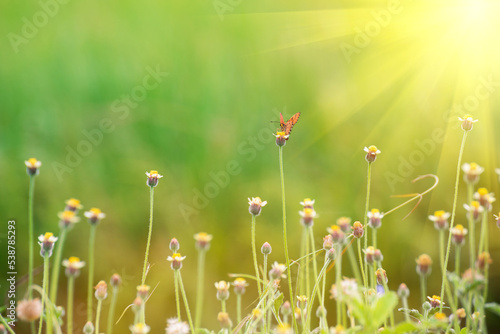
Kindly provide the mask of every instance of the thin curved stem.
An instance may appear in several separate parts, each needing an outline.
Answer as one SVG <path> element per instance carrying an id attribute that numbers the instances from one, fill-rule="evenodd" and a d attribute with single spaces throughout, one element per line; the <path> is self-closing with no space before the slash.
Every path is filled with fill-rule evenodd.
<path id="1" fill-rule="evenodd" d="M 179 294 L 179 279 L 177 273 L 178 270 L 174 270 L 174 280 L 175 296 L 177 313 L 177 317 L 179 322 L 181 321 L 180 301 Z"/>
<path id="2" fill-rule="evenodd" d="M 145 256 L 143 270 L 141 282 L 141 285 L 144 285 L 146 277 L 147 271 L 148 258 L 150 245 L 152 232 L 153 222 L 153 217 L 154 195 L 154 188 L 152 185 L 150 188 L 150 210 L 149 229 L 147 243 L 145 254 Z"/>
<path id="3" fill-rule="evenodd" d="M 68 284 L 67 305 L 67 333 L 73 333 L 73 315 L 74 293 L 74 282 L 75 278 L 72 275 L 68 277 Z M 111 334 L 111 332 L 107 333 Z"/>
<path id="4" fill-rule="evenodd" d="M 45 254 L 44 259 L 43 281 L 42 284 L 42 296 L 41 307 L 40 318 L 38 334 L 41 334 L 43 325 L 42 316 L 45 309 L 45 312 L 46 316 L 45 316 L 47 325 L 51 320 L 48 316 L 48 307 L 46 307 L 47 301 L 48 280 L 49 278 L 49 256 Z"/>
<path id="5" fill-rule="evenodd" d="M 364 239 L 364 249 L 367 249 L 368 245 L 368 236 L 367 219 L 368 219 L 367 215 L 369 208 L 370 193 L 371 183 L 371 167 L 372 163 L 368 161 L 367 178 L 367 182 L 366 197 L 365 204 L 364 221 L 363 225 L 365 230 Z M 366 261 L 364 264 L 364 271 L 367 272 L 367 268 L 368 268 Z"/>
<path id="6" fill-rule="evenodd" d="M 177 270 L 177 272 L 180 288 L 184 303 L 187 316 L 189 325 L 191 330 L 191 333 L 196 333 L 194 328 L 190 310 L 189 307 L 187 298 L 184 287 L 180 270 Z"/>
<path id="7" fill-rule="evenodd" d="M 110 306 L 108 314 L 107 325 L 107 330 L 106 334 L 112 334 L 113 328 L 113 323 L 116 305 L 117 298 L 118 292 L 118 287 L 114 286 L 112 292 L 112 294 Z"/>
<path id="8" fill-rule="evenodd" d="M 199 328 L 202 318 L 204 290 L 204 281 L 205 261 L 205 257 L 206 251 L 202 249 L 199 249 L 198 252 L 197 284 L 196 307 L 195 324 L 195 328 Z"/>
<path id="9" fill-rule="evenodd" d="M 363 280 L 363 283 L 365 291 L 364 293 L 366 297 L 367 289 L 367 282 L 365 273 L 364 266 L 361 249 L 361 239 L 359 238 L 358 237 L 357 242 L 358 253 L 360 268 Z"/>
<path id="10" fill-rule="evenodd" d="M 282 202 L 283 224 L 283 228 L 284 248 L 287 270 L 287 274 L 289 289 L 290 301 L 292 301 L 292 305 L 295 305 L 295 300 L 294 296 L 291 275 L 291 269 L 288 249 L 287 236 L 286 212 L 285 193 L 284 175 L 283 164 L 283 146 L 279 146 L 279 154 L 280 176 L 281 182 Z M 296 334 L 298 330 L 297 322 L 294 316 L 292 316 L 292 319 Z"/>
<path id="11" fill-rule="evenodd" d="M 310 314 L 312 309 L 312 307 L 318 286 L 322 278 L 326 273 L 326 271 L 331 261 L 327 258 L 319 274 L 318 279 L 317 279 L 312 292 L 308 300 L 310 301 L 307 305 L 307 311 L 305 312 L 307 315 L 307 330 L 309 330 L 310 326 L 311 318 Z"/>
<path id="12" fill-rule="evenodd" d="M 316 280 L 318 279 L 318 272 L 316 256 L 316 252 L 314 238 L 313 227 L 311 226 L 307 229 L 309 229 L 310 243 L 311 253 L 313 264 L 313 273 Z M 321 291 L 317 290 L 317 295 L 319 301 L 321 297 L 320 292 Z"/>
<path id="13" fill-rule="evenodd" d="M 58 242 L 56 246 L 57 248 L 54 259 L 51 279 L 50 290 L 50 299 L 53 303 L 57 305 L 57 300 L 58 283 L 62 254 L 67 232 L 67 228 L 62 227 L 60 233 Z"/>
<path id="14" fill-rule="evenodd" d="M 89 263 L 88 280 L 88 284 L 87 289 L 88 287 L 87 300 L 87 321 L 91 322 L 93 317 L 93 297 L 92 299 L 93 291 L 94 267 L 94 246 L 95 242 L 96 226 L 95 224 L 91 224 L 90 228 L 89 245 Z"/>
<path id="15" fill-rule="evenodd" d="M 95 333 L 99 334 L 100 317 L 102 305 L 102 300 L 100 299 L 98 299 L 97 306 L 96 314 L 95 327 Z"/>
<path id="16" fill-rule="evenodd" d="M 459 153 L 456 175 L 454 196 L 452 213 L 450 223 L 450 230 L 448 239 L 447 246 L 446 254 L 443 269 L 442 278 L 441 291 L 440 295 L 441 301 L 443 301 L 445 282 L 447 280 L 446 276 L 446 272 L 449 256 L 451 246 L 452 230 L 454 223 L 456 211 L 456 206 L 458 195 L 458 191 L 460 175 L 460 170 L 462 158 L 466 140 L 467 139 L 468 131 L 464 131 L 464 133 Z M 443 304 L 442 302 L 440 308 L 440 312 L 442 312 Z"/>
<path id="17" fill-rule="evenodd" d="M 15 333 L 9 325 L 3 316 L 0 313 L 0 319 L 1 323 L 2 323 L 9 333 L 14 334 L 15 334 Z"/>
<path id="18" fill-rule="evenodd" d="M 35 179 L 35 175 L 30 175 L 29 187 L 28 206 L 28 222 L 29 238 L 28 242 L 29 254 L 28 282 L 28 299 L 31 300 L 32 298 L 32 291 L 31 287 L 33 284 L 33 274 L 34 252 L 34 243 L 33 208 L 34 197 Z"/>
<path id="19" fill-rule="evenodd" d="M 474 216 L 473 212 L 469 212 L 467 216 L 468 217 L 469 233 L 469 266 L 474 273 L 475 265 L 475 258 L 476 260 L 475 251 L 475 227 Z M 467 183 L 467 204 L 472 207 L 473 195 L 474 188 L 473 184 Z"/>
<path id="20" fill-rule="evenodd" d="M 259 282 L 260 281 L 260 277 L 257 259 L 256 246 L 255 236 L 256 230 L 256 216 L 252 214 L 251 234 L 252 244 L 253 259 L 255 272 L 256 274 L 257 281 L 257 285 L 259 296 L 259 298 L 262 297 L 262 291 L 261 286 Z"/>

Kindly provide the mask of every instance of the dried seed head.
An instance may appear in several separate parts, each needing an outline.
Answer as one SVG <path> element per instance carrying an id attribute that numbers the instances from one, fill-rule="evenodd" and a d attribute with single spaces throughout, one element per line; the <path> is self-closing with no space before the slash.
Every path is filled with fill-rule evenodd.
<path id="1" fill-rule="evenodd" d="M 365 147 L 364 150 L 367 154 L 366 153 L 365 160 L 369 163 L 371 163 L 375 161 L 377 157 L 377 155 L 381 153 L 381 151 L 376 148 L 378 147 L 371 145 L 373 146 Z"/>
<path id="2" fill-rule="evenodd" d="M 271 245 L 267 242 L 266 242 L 262 245 L 261 250 L 262 254 L 267 255 L 271 254 L 272 250 L 272 249 Z"/>
<path id="3" fill-rule="evenodd" d="M 416 268 L 417 274 L 424 277 L 428 276 L 431 272 L 432 268 L 431 266 L 432 264 L 432 260 L 429 255 L 425 254 L 421 254 L 417 259 L 416 261 L 417 265 Z"/>
<path id="4" fill-rule="evenodd" d="M 30 176 L 38 175 L 39 173 L 39 168 L 41 167 L 42 163 L 35 158 L 31 158 L 27 160 L 26 159 L 25 163 L 27 174 Z"/>
<path id="5" fill-rule="evenodd" d="M 254 216 L 256 216 L 260 215 L 262 207 L 264 207 L 267 203 L 267 201 L 262 201 L 260 197 L 254 197 L 250 198 L 252 199 L 248 198 L 249 208 L 249 213 Z"/>
<path id="6" fill-rule="evenodd" d="M 17 308 L 17 317 L 21 320 L 29 322 L 35 321 L 35 320 L 39 319 L 42 311 L 42 306 L 41 302 L 39 298 L 34 298 L 36 299 L 26 300 L 26 299 L 18 301 Z"/>

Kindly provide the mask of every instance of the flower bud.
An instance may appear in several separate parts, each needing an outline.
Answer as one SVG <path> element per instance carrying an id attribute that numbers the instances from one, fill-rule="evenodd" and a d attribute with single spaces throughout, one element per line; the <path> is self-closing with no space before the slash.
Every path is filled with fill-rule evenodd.
<path id="1" fill-rule="evenodd" d="M 262 201 L 260 197 L 252 197 L 252 199 L 248 198 L 249 207 L 249 211 L 251 215 L 256 216 L 260 215 L 262 207 L 264 207 L 267 203 L 267 201 Z"/>
<path id="2" fill-rule="evenodd" d="M 83 333 L 87 334 L 91 334 L 93 333 L 95 329 L 94 330 L 94 326 L 92 322 L 88 321 L 85 325 L 83 329 Z"/>
<path id="3" fill-rule="evenodd" d="M 351 218 L 347 217 L 341 217 L 337 219 L 336 223 L 340 228 L 343 232 L 347 234 L 351 232 L 351 227 L 350 222 L 351 224 Z"/>
<path id="4" fill-rule="evenodd" d="M 367 249 L 363 250 L 365 254 L 365 261 L 369 264 L 373 264 L 375 261 L 375 249 L 373 246 L 369 246 Z"/>
<path id="5" fill-rule="evenodd" d="M 431 304 L 427 301 L 425 301 L 422 305 L 423 310 L 427 312 L 431 310 L 432 308 Z"/>
<path id="6" fill-rule="evenodd" d="M 139 285 L 141 286 L 137 286 L 137 297 L 141 299 L 143 300 L 141 301 L 146 301 L 147 298 L 150 290 L 150 286 L 146 285 Z"/>
<path id="7" fill-rule="evenodd" d="M 363 237 L 364 233 L 364 228 L 362 224 L 358 221 L 355 221 L 353 225 L 353 236 L 358 239 Z"/>
<path id="8" fill-rule="evenodd" d="M 478 121 L 479 120 L 474 120 L 472 116 L 470 115 L 465 115 L 463 119 L 459 117 L 458 119 L 462 122 L 462 124 L 461 126 L 464 131 L 468 131 L 472 130 L 473 126 L 474 123 Z"/>
<path id="9" fill-rule="evenodd" d="M 387 275 L 385 270 L 381 268 L 379 268 L 376 270 L 376 274 L 377 282 L 379 285 L 384 285 L 388 283 L 388 280 Z"/>
<path id="10" fill-rule="evenodd" d="M 215 283 L 215 286 L 217 290 L 217 299 L 223 301 L 227 300 L 229 297 L 229 283 L 225 281 L 220 281 Z"/>
<path id="11" fill-rule="evenodd" d="M 371 145 L 373 146 L 367 147 L 365 147 L 364 150 L 367 154 L 366 153 L 365 160 L 369 163 L 371 163 L 375 161 L 377 157 L 377 155 L 381 153 L 381 151 L 376 148 L 378 147 Z"/>
<path id="12" fill-rule="evenodd" d="M 382 262 L 383 260 L 383 256 L 380 250 L 379 249 L 375 249 L 374 254 L 374 261 L 377 262 Z"/>
<path id="13" fill-rule="evenodd" d="M 195 246 L 198 250 L 203 251 L 207 251 L 210 247 L 210 243 L 213 237 L 211 235 L 204 232 L 200 232 L 194 235 L 195 241 Z"/>
<path id="14" fill-rule="evenodd" d="M 271 254 L 272 250 L 272 249 L 271 245 L 267 242 L 266 242 L 262 245 L 261 250 L 262 254 L 267 255 Z"/>
<path id="15" fill-rule="evenodd" d="M 281 312 L 284 317 L 287 317 L 291 315 L 292 311 L 292 309 L 289 301 L 285 301 L 281 307 Z"/>
<path id="16" fill-rule="evenodd" d="M 100 221 L 101 220 L 107 216 L 99 209 L 97 208 L 91 208 L 90 210 L 85 212 L 84 215 L 87 219 L 88 217 L 88 222 L 92 225 L 97 225 Z"/>
<path id="17" fill-rule="evenodd" d="M 169 245 L 169 249 L 173 252 L 175 253 L 179 250 L 180 246 L 180 245 L 177 239 L 176 238 L 172 238 Z"/>
<path id="18" fill-rule="evenodd" d="M 272 266 L 270 272 L 269 270 L 269 275 L 270 279 L 274 280 L 282 278 L 286 269 L 286 266 L 283 264 L 279 264 L 278 262 L 274 262 Z"/>
<path id="19" fill-rule="evenodd" d="M 334 245 L 332 236 L 329 234 L 323 238 L 323 247 L 326 251 L 327 250 L 333 247 Z"/>
<path id="20" fill-rule="evenodd" d="M 397 292 L 399 297 L 403 299 L 408 298 L 410 294 L 410 290 L 409 289 L 405 283 L 401 283 L 399 287 Z"/>
<path id="21" fill-rule="evenodd" d="M 334 261 L 336 257 L 335 249 L 334 248 L 330 248 L 329 251 L 328 249 L 326 254 L 327 258 L 331 261 Z"/>
<path id="22" fill-rule="evenodd" d="M 477 268 L 481 271 L 484 271 L 486 264 L 490 264 L 493 262 L 488 252 L 481 252 L 483 253 L 479 254 L 476 264 Z"/>
<path id="23" fill-rule="evenodd" d="M 316 316 L 320 319 L 321 319 L 327 315 L 327 311 L 325 307 L 320 305 L 317 309 L 316 314 Z"/>
<path id="24" fill-rule="evenodd" d="M 122 279 L 120 275 L 116 273 L 114 274 L 113 274 L 110 280 L 110 284 L 113 288 L 117 288 L 121 285 L 122 281 Z"/>
<path id="25" fill-rule="evenodd" d="M 40 241 L 38 242 L 41 247 L 41 249 L 40 253 L 42 257 L 48 256 L 49 258 L 52 254 L 53 248 L 54 248 L 54 244 L 58 239 L 59 238 L 53 236 L 53 233 L 48 232 L 43 235 L 40 235 L 38 239 Z"/>
<path id="26" fill-rule="evenodd" d="M 499 215 L 494 215 L 494 219 L 495 217 L 497 227 L 500 228 L 500 212 Z"/>
<path id="27" fill-rule="evenodd" d="M 229 314 L 226 312 L 219 312 L 217 318 L 218 321 L 222 329 L 228 329 L 232 327 L 232 322 L 230 318 L 229 319 Z"/>
<path id="28" fill-rule="evenodd" d="M 151 187 L 156 187 L 158 184 L 159 179 L 163 177 L 163 176 L 158 173 L 159 172 L 155 170 L 151 170 L 148 174 L 148 172 L 144 173 L 147 175 L 147 185 Z"/>
<path id="29" fill-rule="evenodd" d="M 25 160 L 26 171 L 29 176 L 34 176 L 39 174 L 39 169 L 42 163 L 35 158 L 31 158 L 26 161 Z"/>
<path id="30" fill-rule="evenodd" d="M 95 291 L 95 295 L 96 299 L 100 300 L 104 300 L 107 296 L 107 285 L 105 281 L 101 281 L 93 288 L 97 291 Z"/>
<path id="31" fill-rule="evenodd" d="M 135 313 L 140 312 L 141 309 L 144 302 L 140 297 L 136 297 L 133 302 L 132 307 L 133 312 Z"/>
<path id="32" fill-rule="evenodd" d="M 7 334 L 7 330 L 3 324 L 0 324 L 0 334 Z"/>
<path id="33" fill-rule="evenodd" d="M 432 269 L 431 264 L 432 266 L 432 260 L 429 255 L 425 254 L 421 254 L 416 261 L 417 265 L 416 270 L 418 275 L 425 277 L 431 274 Z"/>
<path id="34" fill-rule="evenodd" d="M 234 290 L 235 294 L 240 295 L 244 294 L 247 286 L 248 286 L 248 284 L 245 279 L 241 278 L 236 278 L 234 282 L 231 284 L 234 286 Z"/>
<path id="35" fill-rule="evenodd" d="M 276 140 L 276 145 L 280 147 L 285 146 L 286 144 L 286 140 L 288 139 L 289 135 L 285 135 L 285 132 L 278 132 L 275 134 Z"/>

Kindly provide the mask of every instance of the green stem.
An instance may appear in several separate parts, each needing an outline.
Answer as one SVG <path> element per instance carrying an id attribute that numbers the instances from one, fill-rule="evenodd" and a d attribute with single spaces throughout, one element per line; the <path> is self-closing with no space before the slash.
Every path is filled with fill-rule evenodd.
<path id="1" fill-rule="evenodd" d="M 362 257 L 361 246 L 361 240 L 359 237 L 357 240 L 358 255 L 359 259 L 360 268 L 362 275 L 364 287 L 364 293 L 366 297 L 367 291 L 367 282 L 364 267 L 364 262 Z M 366 298 L 365 299 L 366 301 Z"/>
<path id="2" fill-rule="evenodd" d="M 254 267 L 256 275 L 256 281 L 258 289 L 259 297 L 259 298 L 262 297 L 262 290 L 260 284 L 260 277 L 257 259 L 256 246 L 255 236 L 256 232 L 256 216 L 252 214 L 251 238 L 252 240 L 252 247 L 253 257 Z"/>
<path id="3" fill-rule="evenodd" d="M 221 300 L 221 310 L 222 312 L 226 312 L 226 304 L 225 300 Z"/>
<path id="4" fill-rule="evenodd" d="M 102 305 L 102 300 L 100 299 L 98 299 L 97 304 L 96 316 L 95 325 L 95 333 L 100 334 L 99 330 L 100 318 L 101 311 Z"/>
<path id="5" fill-rule="evenodd" d="M 150 188 L 150 210 L 149 229 L 147 243 L 145 254 L 145 256 L 143 270 L 141 282 L 141 285 L 144 285 L 145 283 L 147 268 L 149 251 L 152 232 L 153 222 L 153 215 L 154 193 L 154 188 L 152 185 Z"/>
<path id="6" fill-rule="evenodd" d="M 87 305 L 87 321 L 91 322 L 93 317 L 93 297 L 92 299 L 93 291 L 94 267 L 94 247 L 95 243 L 96 225 L 92 223 L 90 227 L 89 246 L 89 261 L 88 282 Z"/>
<path id="7" fill-rule="evenodd" d="M 62 252 L 64 245 L 67 232 L 67 228 L 62 227 L 61 230 L 58 242 L 56 246 L 57 248 L 54 259 L 51 279 L 50 292 L 50 300 L 57 306 L 57 300 L 58 283 L 62 254 Z"/>
<path id="8" fill-rule="evenodd" d="M 179 280 L 180 288 L 182 295 L 188 320 L 189 325 L 191 330 L 191 333 L 196 333 L 194 328 L 190 310 L 189 307 L 188 302 L 185 291 L 181 275 L 180 270 L 177 270 L 178 280 Z"/>
<path id="9" fill-rule="evenodd" d="M 488 288 L 489 279 L 488 278 L 489 265 L 488 261 L 489 257 L 488 231 L 488 211 L 485 207 L 485 211 L 483 213 L 483 225 L 482 229 L 484 230 L 481 237 L 481 240 L 484 244 L 484 248 L 481 252 L 480 254 L 484 252 L 486 252 L 488 257 L 485 257 L 484 272 L 484 274 L 485 284 L 483 292 L 483 304 L 486 303 Z"/>
<path id="10" fill-rule="evenodd" d="M 439 257 L 440 267 L 442 271 L 445 270 L 444 267 L 444 260 L 445 254 L 444 256 L 445 238 L 444 230 L 439 230 Z"/>
<path id="11" fill-rule="evenodd" d="M 30 174 L 29 188 L 28 207 L 28 220 L 29 238 L 28 242 L 29 254 L 28 282 L 28 299 L 31 300 L 32 298 L 32 291 L 31 287 L 33 284 L 33 274 L 34 252 L 34 241 L 33 206 L 34 198 L 35 176 Z"/>
<path id="12" fill-rule="evenodd" d="M 181 321 L 180 301 L 179 294 L 179 279 L 177 274 L 178 270 L 174 270 L 174 280 L 175 296 L 177 313 L 177 317 L 179 322 Z"/>
<path id="13" fill-rule="evenodd" d="M 457 278 L 458 280 L 460 276 L 460 253 L 461 249 L 460 246 L 456 246 L 455 249 L 455 274 Z M 454 300 L 454 304 L 458 307 L 458 295 L 459 293 L 458 288 L 458 284 L 455 284 L 454 289 L 455 287 L 455 292 L 454 296 L 455 296 Z M 454 315 L 454 318 L 456 318 L 456 315 Z"/>
<path id="14" fill-rule="evenodd" d="M 377 249 L 377 229 L 373 228 L 372 231 L 373 231 L 372 236 L 372 243 L 374 248 Z"/>
<path id="15" fill-rule="evenodd" d="M 237 299 L 237 323 L 239 324 L 241 321 L 241 309 L 242 299 L 241 294 L 238 294 L 236 295 Z"/>
<path id="16" fill-rule="evenodd" d="M 46 307 L 47 301 L 48 280 L 49 278 L 49 256 L 45 254 L 44 259 L 43 281 L 42 284 L 42 296 L 41 307 L 40 318 L 38 334 L 42 334 L 42 328 L 43 320 L 42 320 L 44 311 L 45 309 L 46 316 L 45 314 L 45 318 L 47 325 L 51 320 L 47 313 L 48 307 Z"/>
<path id="17" fill-rule="evenodd" d="M 316 251 L 315 247 L 314 236 L 313 228 L 311 225 L 309 228 L 310 242 L 312 254 L 313 268 L 313 273 L 316 280 L 318 279 L 318 272 L 316 256 Z M 318 300 L 320 300 L 321 297 L 319 289 L 318 288 L 317 293 Z"/>
<path id="18" fill-rule="evenodd" d="M 461 163 L 464 149 L 466 140 L 469 131 L 464 131 L 464 133 L 460 149 L 457 166 L 455 185 L 453 204 L 453 206 L 450 224 L 450 230 L 448 238 L 446 254 L 442 272 L 442 276 L 441 291 L 440 295 L 441 301 L 443 301 L 445 282 L 447 280 L 446 273 L 450 250 L 451 246 L 452 230 L 454 223 L 455 218 L 459 184 Z M 443 304 L 441 302 L 440 308 L 440 312 L 442 312 Z"/>
<path id="19" fill-rule="evenodd" d="M 371 182 L 371 162 L 368 162 L 367 177 L 367 183 L 366 198 L 365 205 L 364 220 L 364 224 L 363 224 L 365 232 L 364 235 L 364 249 L 367 249 L 368 245 L 368 230 L 367 225 L 368 219 L 367 215 L 369 207 L 370 194 Z M 367 272 L 368 265 L 365 261 L 364 266 L 364 271 Z"/>
<path id="20" fill-rule="evenodd" d="M 307 305 L 307 311 L 304 313 L 307 314 L 307 330 L 309 330 L 312 316 L 310 316 L 312 308 L 312 307 L 318 286 L 322 278 L 326 273 L 326 271 L 331 261 L 327 258 L 322 269 L 321 270 L 313 288 L 313 290 L 308 300 L 310 301 Z M 293 314 L 292 317 L 294 317 Z"/>
<path id="21" fill-rule="evenodd" d="M 305 279 L 305 270 L 307 262 L 306 259 L 306 245 L 308 237 L 306 231 L 307 233 L 307 228 L 303 225 L 302 233 L 300 250 L 299 273 L 300 286 L 299 287 L 299 294 L 304 296 L 305 292 L 306 288 L 305 289 L 306 284 Z"/>
<path id="22" fill-rule="evenodd" d="M 409 308 L 408 305 L 408 301 L 406 297 L 405 297 L 403 298 L 402 299 L 403 307 L 405 310 L 404 314 L 405 318 L 406 323 L 407 322 L 410 322 L 410 318 L 408 312 Z"/>
<path id="23" fill-rule="evenodd" d="M 354 252 L 354 247 L 348 247 L 347 252 L 351 266 L 352 269 L 356 280 L 356 282 L 361 282 L 361 276 L 359 268 L 357 264 L 355 250 Z"/>
<path id="24" fill-rule="evenodd" d="M 283 228 L 284 248 L 287 270 L 287 274 L 289 289 L 290 300 L 292 301 L 291 305 L 295 305 L 295 300 L 294 296 L 291 275 L 291 269 L 289 255 L 288 251 L 287 234 L 286 215 L 285 192 L 284 176 L 283 165 L 283 146 L 279 146 L 279 154 L 280 176 L 281 182 L 282 202 L 283 224 Z M 298 330 L 297 321 L 293 315 L 292 319 L 296 334 Z"/>
<path id="25" fill-rule="evenodd" d="M 202 318 L 204 290 L 204 281 L 205 261 L 205 257 L 206 251 L 199 248 L 198 252 L 197 285 L 196 307 L 195 324 L 195 328 L 199 328 L 201 323 Z"/>
<path id="26" fill-rule="evenodd" d="M 9 333 L 14 334 L 15 334 L 15 333 L 1 314 L 0 315 L 0 320 L 4 326 L 9 332 Z"/>
<path id="27" fill-rule="evenodd" d="M 342 291 L 341 280 L 342 258 L 342 244 L 338 242 L 336 251 L 337 255 L 335 265 L 336 277 L 335 281 L 336 281 L 337 294 L 336 303 L 337 321 L 337 325 L 341 325 L 341 305 Z"/>
<path id="28" fill-rule="evenodd" d="M 420 275 L 421 293 L 421 299 L 422 305 L 426 300 L 426 296 L 427 292 L 426 289 L 427 283 L 427 279 L 424 275 Z"/>
<path id="29" fill-rule="evenodd" d="M 117 298 L 118 292 L 118 287 L 114 286 L 116 287 L 113 287 L 111 301 L 109 310 L 108 314 L 107 325 L 107 330 L 106 334 L 112 334 L 113 328 L 113 324 L 115 311 Z"/>
<path id="30" fill-rule="evenodd" d="M 470 267 L 474 272 L 475 266 L 475 258 L 476 260 L 475 253 L 475 225 L 473 212 L 469 212 L 468 214 L 469 236 L 469 255 Z M 467 201 L 468 205 L 472 208 L 473 194 L 473 188 L 474 188 L 473 184 L 468 183 L 470 184 L 467 184 Z"/>
<path id="31" fill-rule="evenodd" d="M 262 291 L 263 291 L 265 295 L 267 295 L 266 290 L 270 288 L 268 287 L 267 286 L 267 267 L 268 255 L 264 253 L 263 258 L 263 286 Z M 269 323 L 270 321 L 270 312 L 268 312 L 264 311 L 264 318 L 263 322 L 264 326 L 264 332 L 266 332 L 267 328 L 269 328 L 267 321 L 269 317 Z M 263 309 L 266 310 L 266 303 L 268 298 L 264 296 L 263 305 Z M 239 315 L 238 324 L 241 320 L 241 305 L 239 305 L 240 309 L 239 310 Z M 238 295 L 240 302 L 241 304 L 241 297 L 242 296 Z"/>
<path id="32" fill-rule="evenodd" d="M 305 257 L 306 255 L 305 262 L 305 271 L 306 291 L 306 296 L 309 296 L 311 290 L 310 281 L 310 241 L 307 236 L 308 234 L 307 227 L 304 227 L 307 229 L 304 231 L 306 235 L 306 239 L 305 252 L 306 252 Z"/>
<path id="33" fill-rule="evenodd" d="M 71 275 L 68 278 L 68 284 L 67 305 L 67 333 L 73 333 L 73 315 L 74 293 L 74 285 L 75 277 Z M 111 332 L 107 333 L 111 334 Z"/>

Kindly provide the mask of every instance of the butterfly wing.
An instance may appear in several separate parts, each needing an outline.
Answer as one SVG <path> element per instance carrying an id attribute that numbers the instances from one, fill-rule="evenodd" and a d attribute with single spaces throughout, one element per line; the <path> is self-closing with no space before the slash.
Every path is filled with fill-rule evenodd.
<path id="1" fill-rule="evenodd" d="M 285 124 L 283 117 L 283 116 L 280 112 L 280 126 L 283 132 Z"/>
<path id="2" fill-rule="evenodd" d="M 285 133 L 285 135 L 289 135 L 291 132 L 293 127 L 297 122 L 299 118 L 300 114 L 300 112 L 295 114 L 286 122 L 286 123 L 282 129 Z"/>

